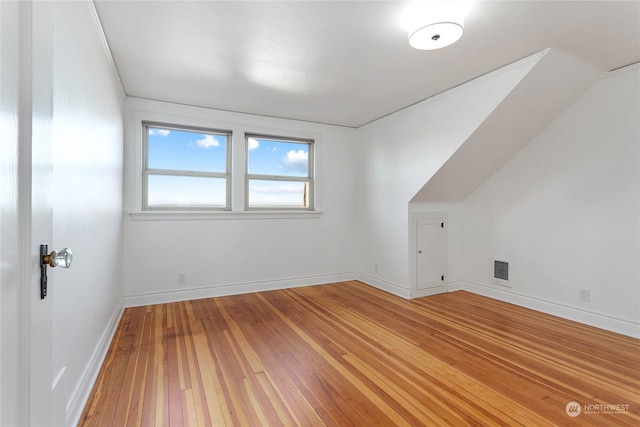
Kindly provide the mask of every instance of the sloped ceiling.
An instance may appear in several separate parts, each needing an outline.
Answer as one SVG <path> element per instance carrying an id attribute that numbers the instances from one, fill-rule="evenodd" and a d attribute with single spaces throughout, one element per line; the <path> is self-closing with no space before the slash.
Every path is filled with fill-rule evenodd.
<path id="1" fill-rule="evenodd" d="M 358 127 L 512 62 L 550 47 L 555 47 L 606 70 L 617 68 L 640 60 L 640 1 L 469 1 L 464 37 L 456 44 L 438 51 L 416 51 L 409 46 L 400 18 L 410 2 L 396 1 L 104 1 L 94 2 L 126 93 L 130 96 L 219 109 L 354 127 Z"/>
<path id="2" fill-rule="evenodd" d="M 557 49 L 551 49 L 546 51 L 537 63 L 517 85 L 412 199 L 411 203 L 461 203 L 481 184 L 518 152 L 597 80 L 604 71 L 568 53 Z"/>

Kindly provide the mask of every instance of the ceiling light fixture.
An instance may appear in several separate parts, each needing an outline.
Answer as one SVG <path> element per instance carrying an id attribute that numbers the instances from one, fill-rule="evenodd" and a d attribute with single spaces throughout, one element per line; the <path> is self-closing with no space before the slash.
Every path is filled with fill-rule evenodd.
<path id="1" fill-rule="evenodd" d="M 412 47 L 421 50 L 430 50 L 442 48 L 451 45 L 460 39 L 464 31 L 464 8 L 459 2 L 447 0 L 437 0 L 426 3 L 420 3 L 412 8 L 410 16 L 408 18 L 408 32 L 409 42 Z"/>

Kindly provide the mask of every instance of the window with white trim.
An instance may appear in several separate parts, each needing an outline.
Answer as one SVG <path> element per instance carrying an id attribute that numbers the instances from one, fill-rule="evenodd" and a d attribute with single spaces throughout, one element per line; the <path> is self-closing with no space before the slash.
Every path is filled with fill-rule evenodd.
<path id="1" fill-rule="evenodd" d="M 231 131 L 172 125 L 153 122 L 143 122 L 144 157 L 143 178 L 143 210 L 229 210 L 231 197 L 230 154 Z"/>
<path id="2" fill-rule="evenodd" d="M 314 203 L 314 189 L 313 166 L 314 141 L 309 139 L 291 138 L 245 133 L 246 147 L 246 177 L 245 204 L 247 209 L 252 210 L 284 209 L 313 210 Z"/>

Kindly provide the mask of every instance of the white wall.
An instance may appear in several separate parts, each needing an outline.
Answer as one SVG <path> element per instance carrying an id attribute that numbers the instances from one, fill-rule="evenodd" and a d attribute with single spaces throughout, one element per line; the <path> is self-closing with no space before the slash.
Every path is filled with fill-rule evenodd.
<path id="1" fill-rule="evenodd" d="M 640 336 L 640 157 L 640 67 L 632 66 L 602 79 L 533 140 L 518 154 L 471 195 L 464 203 L 464 286 L 470 290 L 635 336 Z M 513 270 L 514 288 L 502 288 L 491 284 L 493 256 L 509 257 Z M 591 302 L 579 302 L 580 288 L 590 290 Z"/>
<path id="2" fill-rule="evenodd" d="M 364 281 L 403 296 L 409 296 L 410 282 L 410 268 L 408 249 L 409 204 L 414 196 L 533 67 L 540 59 L 539 54 L 501 69 L 363 127 L 357 131 L 357 187 L 356 194 L 357 204 L 358 244 L 356 269 Z M 448 210 L 448 206 L 435 206 L 434 210 Z"/>
<path id="3" fill-rule="evenodd" d="M 134 213 L 125 215 L 124 277 L 126 305 L 137 305 L 336 281 L 353 278 L 354 236 L 353 129 L 206 109 L 138 99 L 128 97 L 129 110 L 126 137 L 126 208 Z M 222 212 L 217 214 L 189 216 L 140 213 L 139 197 L 141 152 L 139 125 L 141 119 L 233 130 L 233 168 L 243 168 L 244 131 L 315 139 L 316 207 L 320 214 L 266 215 L 240 212 Z M 236 196 L 240 195 L 244 182 L 241 178 L 233 182 Z M 242 208 L 242 198 L 235 196 L 234 210 Z M 186 273 L 186 284 L 178 284 L 178 273 Z"/>
<path id="4" fill-rule="evenodd" d="M 54 88 L 53 111 L 54 181 L 53 190 L 54 217 L 52 250 L 67 246 L 74 250 L 74 262 L 69 270 L 55 270 L 55 288 L 50 293 L 53 303 L 53 374 L 63 374 L 54 392 L 66 407 L 67 424 L 74 422 L 82 410 L 103 355 L 121 311 L 123 301 L 122 278 L 122 233 L 123 111 L 124 94 L 102 40 L 100 31 L 94 18 L 92 2 L 54 2 Z"/>

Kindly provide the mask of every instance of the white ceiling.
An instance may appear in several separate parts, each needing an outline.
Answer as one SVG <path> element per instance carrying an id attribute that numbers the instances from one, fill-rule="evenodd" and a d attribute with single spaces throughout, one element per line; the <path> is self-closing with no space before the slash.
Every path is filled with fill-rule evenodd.
<path id="1" fill-rule="evenodd" d="M 130 1 L 96 0 L 95 5 L 127 95 L 131 96 L 220 109 L 353 127 L 358 127 L 507 64 L 549 47 L 557 47 L 608 70 L 640 61 L 640 1 L 472 1 L 465 18 L 465 33 L 458 43 L 438 51 L 416 51 L 409 46 L 400 18 L 410 3 L 403 1 Z"/>

